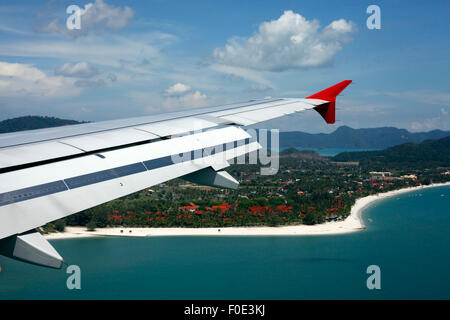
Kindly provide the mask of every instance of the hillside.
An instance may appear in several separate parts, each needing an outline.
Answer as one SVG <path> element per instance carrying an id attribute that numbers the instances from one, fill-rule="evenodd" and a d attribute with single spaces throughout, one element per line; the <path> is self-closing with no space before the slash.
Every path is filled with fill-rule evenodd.
<path id="1" fill-rule="evenodd" d="M 53 117 L 31 116 L 26 116 L 0 121 L 0 133 L 14 132 L 19 131 L 36 129 L 54 127 L 84 123 L 73 120 L 69 120 L 61 119 Z"/>
<path id="2" fill-rule="evenodd" d="M 433 140 L 427 140 L 419 144 L 413 143 L 406 143 L 392 147 L 379 151 L 353 152 L 347 152 L 341 153 L 332 158 L 333 161 L 359 161 L 363 165 L 371 166 L 375 168 L 405 166 L 426 167 L 439 166 L 446 167 L 450 166 L 450 136 L 441 139 Z"/>
<path id="3" fill-rule="evenodd" d="M 438 139 L 450 136 L 450 131 L 435 130 L 428 132 L 424 132 L 412 133 L 404 129 L 400 129 L 392 127 L 386 127 L 363 129 L 355 129 L 345 126 L 341 126 L 333 132 L 329 134 L 319 133 L 321 134 L 313 134 L 302 132 L 280 132 L 280 143 L 281 147 L 325 148 L 365 149 L 383 149 L 408 142 L 419 143 L 428 139 Z"/>
<path id="4" fill-rule="evenodd" d="M 308 150 L 298 150 L 293 147 L 290 147 L 280 152 L 279 155 L 281 157 L 292 157 L 302 159 L 314 160 L 312 159 L 319 160 L 323 160 L 324 158 L 314 151 Z"/>

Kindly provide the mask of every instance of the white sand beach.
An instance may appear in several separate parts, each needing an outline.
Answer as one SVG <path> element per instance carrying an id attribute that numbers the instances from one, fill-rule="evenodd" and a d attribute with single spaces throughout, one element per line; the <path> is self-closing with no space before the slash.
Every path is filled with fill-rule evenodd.
<path id="1" fill-rule="evenodd" d="M 85 227 L 66 227 L 65 232 L 48 234 L 44 236 L 50 240 L 73 238 L 108 236 L 135 237 L 174 236 L 275 236 L 308 235 L 325 235 L 349 233 L 363 230 L 365 227 L 361 217 L 362 210 L 369 205 L 378 200 L 409 192 L 428 188 L 444 186 L 449 186 L 450 182 L 423 186 L 406 188 L 388 192 L 368 196 L 357 200 L 351 209 L 351 213 L 344 221 L 331 222 L 315 225 L 298 225 L 274 227 L 234 227 L 212 228 L 124 228 L 120 227 L 110 228 L 100 228 L 93 231 L 87 231 Z"/>

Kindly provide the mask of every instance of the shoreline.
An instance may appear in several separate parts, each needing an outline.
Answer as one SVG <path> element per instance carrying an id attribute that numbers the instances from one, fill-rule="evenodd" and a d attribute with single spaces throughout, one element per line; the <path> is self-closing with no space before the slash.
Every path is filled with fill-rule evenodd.
<path id="1" fill-rule="evenodd" d="M 345 220 L 341 221 L 312 225 L 297 225 L 274 227 L 233 227 L 211 228 L 124 228 L 120 227 L 108 228 L 100 228 L 93 231 L 86 231 L 86 227 L 66 227 L 65 231 L 61 233 L 53 233 L 44 235 L 46 239 L 51 240 L 110 236 L 119 237 L 144 237 L 167 236 L 261 236 L 324 235 L 329 235 L 342 234 L 360 231 L 366 228 L 362 219 L 362 211 L 368 206 L 376 201 L 397 195 L 423 189 L 446 186 L 450 186 L 450 182 L 419 186 L 417 187 L 410 187 L 372 195 L 357 199 L 351 210 L 350 214 Z"/>

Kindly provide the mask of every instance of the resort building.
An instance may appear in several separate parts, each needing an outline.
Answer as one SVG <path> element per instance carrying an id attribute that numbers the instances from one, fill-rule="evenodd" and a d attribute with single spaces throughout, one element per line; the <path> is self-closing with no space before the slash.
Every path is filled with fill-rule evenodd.
<path id="1" fill-rule="evenodd" d="M 417 176 L 412 174 L 408 175 L 405 175 L 401 176 L 401 178 L 406 179 L 410 179 L 417 180 Z"/>
<path id="2" fill-rule="evenodd" d="M 368 173 L 371 175 L 372 179 L 378 179 L 382 178 L 391 177 L 392 175 L 392 173 L 390 172 L 379 172 L 373 171 Z"/>

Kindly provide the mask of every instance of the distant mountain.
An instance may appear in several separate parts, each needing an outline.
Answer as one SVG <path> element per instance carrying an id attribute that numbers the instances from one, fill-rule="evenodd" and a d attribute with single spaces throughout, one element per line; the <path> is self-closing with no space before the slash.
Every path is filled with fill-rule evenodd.
<path id="1" fill-rule="evenodd" d="M 333 132 L 329 134 L 319 133 L 321 134 L 313 134 L 302 132 L 280 132 L 280 147 L 324 148 L 363 149 L 384 149 L 396 145 L 408 142 L 419 143 L 428 139 L 439 139 L 445 137 L 450 136 L 450 131 L 435 130 L 428 132 L 411 133 L 405 129 L 400 129 L 393 127 L 386 127 L 362 129 L 355 129 L 345 126 L 341 126 Z"/>
<path id="2" fill-rule="evenodd" d="M 31 116 L 26 116 L 0 121 L 0 133 L 14 132 L 19 131 L 36 129 L 54 127 L 84 123 L 73 120 L 69 120 L 61 119 L 53 117 Z"/>
<path id="3" fill-rule="evenodd" d="M 339 154 L 333 157 L 331 161 L 359 161 L 361 165 L 369 165 L 374 168 L 381 167 L 413 167 L 430 167 L 435 166 L 450 167 L 450 136 L 441 139 L 433 140 L 427 140 L 419 144 L 413 143 L 406 143 L 392 147 L 379 151 L 345 152 Z"/>

